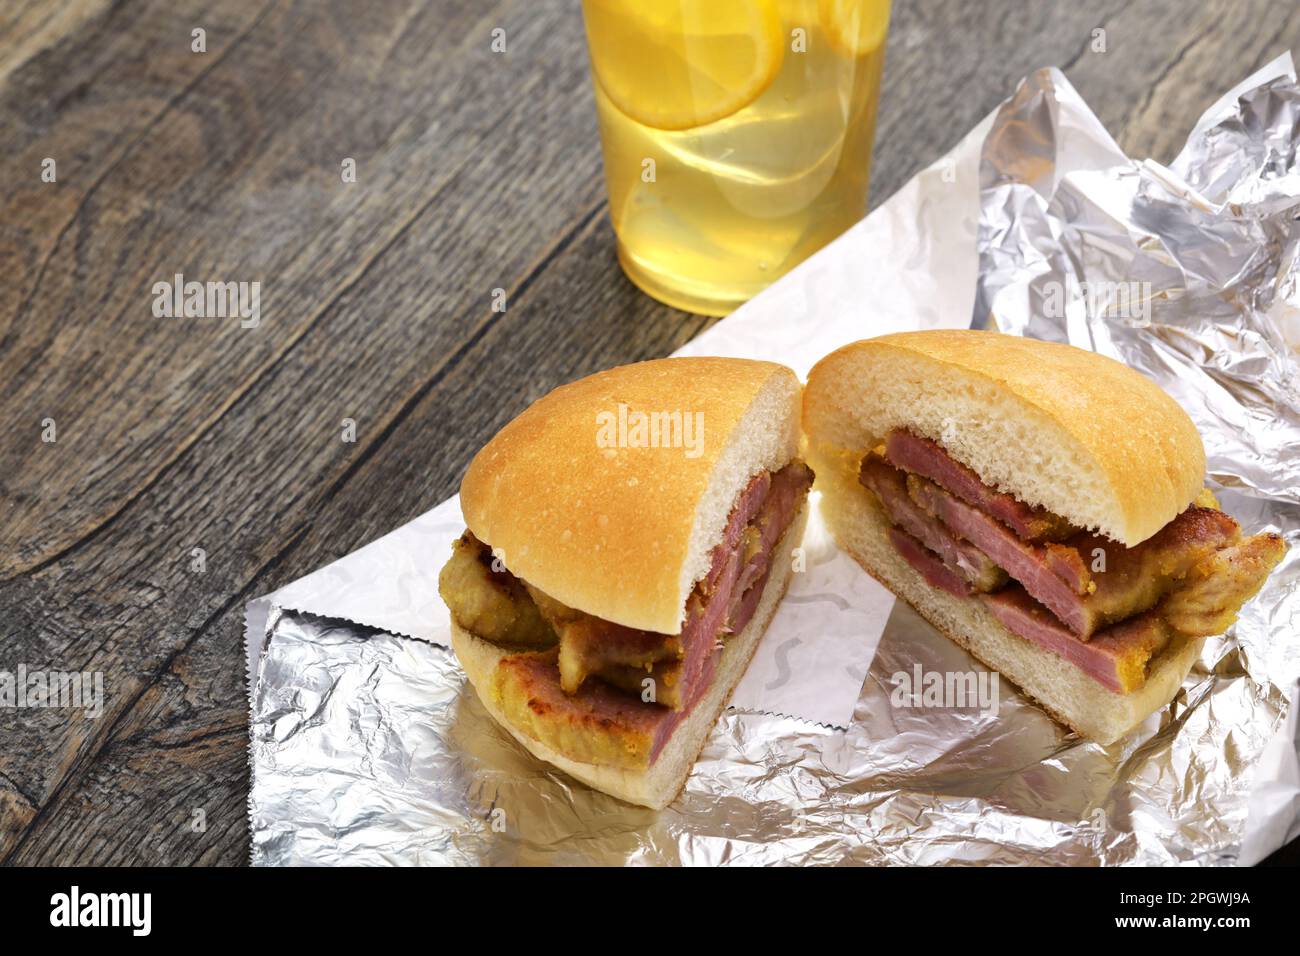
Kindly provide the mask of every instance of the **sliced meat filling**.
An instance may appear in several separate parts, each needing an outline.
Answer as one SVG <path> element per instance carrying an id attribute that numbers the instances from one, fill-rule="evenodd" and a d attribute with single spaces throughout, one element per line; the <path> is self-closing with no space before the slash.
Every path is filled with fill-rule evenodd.
<path id="1" fill-rule="evenodd" d="M 888 531 L 891 542 L 895 548 L 924 578 L 931 585 L 959 597 L 969 596 L 973 590 L 966 580 L 919 540 L 896 526 L 891 526 Z"/>
<path id="2" fill-rule="evenodd" d="M 1208 492 L 1151 538 L 1131 549 L 1072 527 L 1066 521 L 981 484 L 973 472 L 953 460 L 938 444 L 897 430 L 887 437 L 884 456 L 872 451 L 863 458 L 861 481 L 877 495 L 891 524 L 889 536 L 896 550 L 932 585 L 958 596 L 978 595 L 1008 630 L 1069 660 L 1110 689 L 1125 693 L 1142 685 L 1152 659 L 1178 637 L 1217 634 L 1231 624 L 1243 603 L 1255 594 L 1287 550 L 1278 534 L 1262 534 L 1243 539 L 1238 523 L 1219 510 Z M 1010 576 L 1012 582 L 982 588 L 969 569 L 980 566 L 972 551 Z M 903 461 L 918 466 L 915 472 L 894 467 Z"/>
<path id="3" fill-rule="evenodd" d="M 1020 587 L 1013 585 L 999 592 L 981 597 L 1001 623 L 1011 632 L 1064 658 L 1116 693 L 1126 693 L 1140 688 L 1145 681 L 1150 661 L 1169 644 L 1175 632 L 1156 611 L 1147 611 L 1109 629 L 1087 642 L 1081 641 Z"/>
<path id="4" fill-rule="evenodd" d="M 1055 543 L 1043 547 L 1022 540 L 1005 525 L 929 480 L 910 473 L 905 481 L 912 499 L 931 519 L 939 522 L 982 551 L 1013 578 L 1024 583 L 1028 591 L 1070 623 L 1078 606 L 1078 599 L 1088 591 L 1091 575 L 1078 552 Z"/>
<path id="5" fill-rule="evenodd" d="M 955 460 L 936 442 L 902 429 L 895 429 L 886 436 L 885 455 L 889 463 L 900 469 L 932 480 L 951 493 L 1007 525 L 1022 539 L 1028 541 L 1062 540 L 1079 531 L 1064 519 L 1041 508 L 1029 506 L 1012 496 L 986 485 L 973 470 Z"/>
<path id="6" fill-rule="evenodd" d="M 1152 609 L 1111 626 L 1086 643 L 1078 640 L 1046 609 L 1016 585 L 983 599 L 1007 629 L 1068 659 L 1113 690 L 1124 694 L 1142 687 L 1152 659 L 1179 636 L 1206 636 L 1220 633 L 1232 624 L 1242 606 L 1258 592 L 1266 578 L 1286 553 L 1285 543 L 1277 533 L 1263 533 L 1243 539 L 1240 543 L 1210 553 L 1191 570 L 1182 584 Z"/>
<path id="7" fill-rule="evenodd" d="M 772 549 L 790 524 L 812 481 L 811 471 L 798 461 L 777 472 L 760 474 L 751 482 L 734 506 L 721 542 L 713 550 L 710 569 L 688 599 L 681 635 L 669 636 L 626 628 L 583 614 L 579 623 L 557 628 L 560 635 L 559 666 L 565 692 L 574 693 L 590 677 L 610 678 L 621 687 L 631 686 L 631 667 L 642 671 L 639 683 L 649 677 L 656 702 L 678 710 L 687 705 L 690 688 L 700 681 L 704 665 L 724 635 L 741 630 L 749 621 L 767 579 Z M 676 666 L 662 663 L 675 658 Z"/>
<path id="8" fill-rule="evenodd" d="M 964 580 L 970 587 L 960 589 L 984 592 L 993 591 L 1007 582 L 1007 573 L 982 551 L 959 536 L 914 501 L 908 490 L 906 474 L 887 463 L 879 454 L 872 452 L 863 459 L 859 481 L 876 495 L 892 523 L 939 557 L 941 561 L 960 581 Z"/>
<path id="9" fill-rule="evenodd" d="M 574 694 L 586 679 L 594 675 L 617 674 L 621 680 L 620 686 L 626 686 L 629 672 L 638 672 L 644 677 L 657 668 L 663 673 L 674 671 L 685 654 L 685 643 L 680 635 L 668 635 L 629 628 L 587 615 L 580 614 L 569 620 L 555 623 L 559 639 L 558 664 L 563 691 Z M 663 703 L 675 706 L 666 698 Z"/>
<path id="10" fill-rule="evenodd" d="M 912 475 L 906 481 L 915 501 L 938 520 L 975 545 L 1019 582 L 1032 597 L 1052 610 L 1068 628 L 1085 641 L 1108 625 L 1155 606 L 1166 594 L 1175 589 L 1196 564 L 1217 550 L 1230 546 L 1241 537 L 1237 523 L 1222 511 L 1194 506 L 1184 511 L 1154 536 L 1131 549 L 1086 532 L 1061 542 L 1038 545 L 1024 542 L 1001 523 L 925 479 Z"/>
<path id="11" fill-rule="evenodd" d="M 740 632 L 747 625 L 765 586 L 776 556 L 775 548 L 789 527 L 807 495 L 813 481 L 813 472 L 801 462 L 796 462 L 774 475 L 770 492 L 761 509 L 746 529 L 738 552 L 742 561 L 735 593 L 741 597 L 730 608 L 724 627 L 724 633 Z"/>
<path id="12" fill-rule="evenodd" d="M 1239 544 L 1219 550 L 1197 564 L 1188 575 L 1182 587 L 1174 591 L 1160 606 L 1161 612 L 1171 626 L 1183 633 L 1205 635 L 1220 634 L 1233 623 L 1242 606 L 1257 594 L 1268 576 L 1284 557 L 1288 547 L 1277 533 L 1264 533 L 1245 538 Z"/>
<path id="13" fill-rule="evenodd" d="M 479 568 L 491 568 L 490 549 L 467 532 L 453 551 L 453 562 L 462 565 L 459 574 L 442 573 L 440 590 L 458 624 L 474 634 L 504 646 L 547 648 L 504 658 L 494 676 L 493 694 L 516 727 L 574 759 L 622 767 L 648 767 L 674 729 L 711 685 L 720 650 L 728 634 L 743 630 L 753 616 L 777 556 L 774 550 L 806 497 L 814 476 L 802 462 L 796 461 L 777 472 L 758 475 L 739 496 L 707 572 L 689 597 L 682 631 L 674 636 L 628 628 L 568 607 L 502 569 L 500 581 L 463 566 L 468 554 Z M 517 632 L 517 620 L 528 620 L 528 635 L 542 629 L 550 636 L 527 643 L 502 639 Z M 489 602 L 481 592 L 493 588 Z M 487 602 L 491 613 L 479 610 Z"/>

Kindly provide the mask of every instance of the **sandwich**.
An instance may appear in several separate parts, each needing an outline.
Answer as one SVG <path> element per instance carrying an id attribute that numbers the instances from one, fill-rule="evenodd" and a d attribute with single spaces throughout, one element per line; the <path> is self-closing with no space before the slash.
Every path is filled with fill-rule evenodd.
<path id="1" fill-rule="evenodd" d="M 532 754 L 580 781 L 630 803 L 662 809 L 678 794 L 787 587 L 804 525 L 812 474 L 799 455 L 801 387 L 793 371 L 774 363 L 714 358 L 675 358 L 618 367 L 555 389 L 512 420 L 473 458 L 461 484 L 460 499 L 467 526 L 440 575 L 440 592 L 451 613 L 453 649 L 488 713 Z"/>
<path id="2" fill-rule="evenodd" d="M 1090 740 L 1111 744 L 1175 697 L 1209 636 L 1222 633 L 1283 557 L 1286 547 L 1278 533 L 1245 534 L 1204 486 L 1206 458 L 1197 430 L 1185 412 L 1154 383 L 1117 361 L 1067 345 L 970 330 L 898 333 L 851 344 L 822 359 L 810 373 L 803 402 L 809 461 L 816 470 L 824 515 L 837 541 L 860 565 L 952 640 L 1016 685 L 1059 721 Z"/>

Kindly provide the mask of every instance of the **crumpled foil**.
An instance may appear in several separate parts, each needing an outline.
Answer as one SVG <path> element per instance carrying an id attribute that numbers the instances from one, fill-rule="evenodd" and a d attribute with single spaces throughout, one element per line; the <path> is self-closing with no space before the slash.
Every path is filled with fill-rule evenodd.
<path id="1" fill-rule="evenodd" d="M 1058 71 L 1031 75 L 999 113 L 983 146 L 978 325 L 990 316 L 1004 331 L 1066 341 L 1115 356 L 1154 378 L 1181 402 L 1201 427 L 1221 503 L 1250 530 L 1279 529 L 1293 546 L 1286 562 L 1228 635 L 1212 640 L 1173 704 L 1110 748 L 1076 739 L 999 679 L 996 707 L 898 707 L 898 674 L 968 673 L 977 665 L 901 603 L 895 607 L 847 732 L 771 714 L 727 710 L 721 718 L 680 798 L 664 812 L 636 808 L 587 789 L 529 756 L 488 716 L 448 650 L 344 621 L 285 611 L 271 613 L 252 689 L 250 814 L 255 864 L 837 864 L 850 863 L 1217 864 L 1248 860 L 1279 846 L 1294 826 L 1295 722 L 1288 699 L 1300 676 L 1300 422 L 1296 364 L 1300 303 L 1296 280 L 1300 95 L 1288 59 L 1261 71 L 1210 109 L 1170 169 L 1126 159 Z M 1139 308 L 1106 290 L 1133 281 L 1150 283 Z"/>
<path id="2" fill-rule="evenodd" d="M 1295 730 L 1283 728 L 1289 706 L 1300 703 L 1300 263 L 1300 92 L 1290 54 L 1283 55 L 1224 96 L 1204 114 L 1171 166 L 1128 160 L 1059 71 L 1042 71 L 1027 79 L 1002 109 L 984 148 L 981 171 L 980 274 L 975 320 L 1014 334 L 1064 342 L 1113 357 L 1146 374 L 1172 395 L 1196 422 L 1206 448 L 1210 483 L 1221 503 L 1249 531 L 1280 530 L 1291 550 L 1224 639 L 1209 643 L 1201 662 L 1213 706 L 1203 733 L 1162 732 L 1164 751 L 1124 770 L 1152 776 L 1145 795 L 1169 817 L 1187 811 L 1205 821 L 1241 804 L 1243 790 L 1255 785 L 1257 825 L 1276 829 L 1275 845 L 1297 833 Z M 1258 731 L 1273 727 L 1290 745 L 1272 749 L 1262 762 Z M 1183 836 L 1183 852 L 1190 855 L 1208 836 L 1204 822 Z M 1251 863 L 1268 850 L 1253 839 L 1244 857 Z M 1170 777 L 1204 766 L 1206 770 L 1172 786 Z M 1271 808 L 1267 791 L 1275 783 L 1286 783 Z"/>

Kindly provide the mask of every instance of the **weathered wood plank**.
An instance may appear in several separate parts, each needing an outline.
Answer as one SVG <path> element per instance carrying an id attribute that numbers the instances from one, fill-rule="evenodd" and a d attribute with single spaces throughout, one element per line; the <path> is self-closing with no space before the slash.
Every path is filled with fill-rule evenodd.
<path id="1" fill-rule="evenodd" d="M 204 4 L 140 3 L 124 8 L 86 3 L 60 6 L 38 3 L 17 9 L 9 31 L 0 31 L 0 124 L 6 148 L 0 158 L 0 269 L 0 345 L 13 345 L 15 321 L 29 309 L 57 246 L 84 213 L 84 205 L 95 190 L 119 165 L 144 134 L 209 70 L 238 45 L 258 21 L 259 8 L 247 2 L 209 13 Z M 210 32 L 207 54 L 190 52 L 190 29 L 201 22 Z M 42 181 L 42 163 L 48 158 L 56 161 L 57 184 Z"/>
<path id="2" fill-rule="evenodd" d="M 1195 4 L 1139 4 L 1121 26 L 1108 34 L 1108 53 L 1081 59 L 1077 73 L 1070 74 L 1118 142 L 1131 155 L 1168 163 L 1179 153 L 1198 116 L 1224 92 L 1279 55 L 1300 47 L 1300 6 L 1256 0 L 1217 0 Z M 1105 82 L 1105 74 L 1115 68 L 1116 57 L 1128 62 L 1148 81 L 1123 104 L 1112 97 L 1092 98 L 1087 91 Z M 1143 36 L 1165 38 L 1158 44 L 1141 41 Z"/>
<path id="3" fill-rule="evenodd" d="M 258 381 L 426 208 L 443 200 L 459 169 L 481 160 L 506 112 L 538 118 L 527 102 L 552 80 L 537 62 L 528 76 L 513 74 L 510 58 L 493 55 L 486 45 L 497 8 L 474 3 L 447 4 L 441 15 L 402 3 L 371 4 L 362 18 L 318 3 L 271 8 L 237 40 L 238 59 L 210 51 L 211 66 L 188 87 L 185 74 L 174 76 L 176 91 L 159 114 L 88 186 L 46 252 L 14 256 L 31 267 L 4 271 L 3 276 L 35 278 L 0 288 L 4 401 L 26 428 L 0 446 L 0 469 L 12 507 L 0 532 L 0 575 L 38 566 L 102 528 Z M 237 321 L 155 319 L 151 285 L 179 273 L 198 280 L 261 282 L 262 325 L 244 330 Z M 47 132 L 33 122 L 25 129 L 37 142 L 23 153 L 62 155 L 62 124 Z M 25 221 L 26 207 L 68 182 L 19 190 L 5 220 Z M 60 442 L 33 449 L 29 440 L 47 417 L 59 424 Z M 346 156 L 357 159 L 359 182 L 343 183 L 339 165 Z M 121 109 L 131 108 L 136 90 L 126 79 L 127 89 L 113 88 Z M 5 97 L 25 87 L 27 71 L 12 73 Z M 160 71 L 178 73 L 165 51 L 151 61 Z M 174 40 L 185 46 L 178 63 L 189 63 L 188 28 Z M 40 165 L 30 157 L 21 181 L 31 181 Z M 541 23 L 522 23 L 518 43 Z"/>
<path id="4" fill-rule="evenodd" d="M 76 32 L 85 21 L 104 12 L 109 4 L 105 1 L 64 4 L 52 4 L 42 0 L 12 0 L 0 8 L 0 37 L 5 38 L 0 48 L 0 83 L 15 68 L 63 38 Z"/>

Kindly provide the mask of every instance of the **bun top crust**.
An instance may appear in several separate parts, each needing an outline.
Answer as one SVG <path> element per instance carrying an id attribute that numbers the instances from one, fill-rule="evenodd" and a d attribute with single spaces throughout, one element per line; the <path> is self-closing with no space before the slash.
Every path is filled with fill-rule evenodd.
<path id="1" fill-rule="evenodd" d="M 937 441 L 989 484 L 1129 546 L 1144 541 L 1186 508 L 1204 485 L 1205 453 L 1194 423 L 1170 396 L 1141 374 L 1112 359 L 1067 345 L 979 330 L 936 330 L 887 335 L 847 345 L 821 360 L 811 371 L 805 396 L 804 416 L 816 467 L 820 461 L 839 462 L 879 443 L 891 429 L 901 427 Z"/>
<path id="2" fill-rule="evenodd" d="M 461 486 L 461 506 L 471 532 L 494 549 L 508 570 L 565 604 L 601 618 L 631 627 L 670 634 L 680 632 L 688 593 L 705 573 L 736 498 L 756 473 L 783 468 L 799 451 L 800 385 L 792 370 L 774 363 L 724 358 L 670 358 L 617 367 L 557 388 L 510 421 L 471 461 Z"/>

